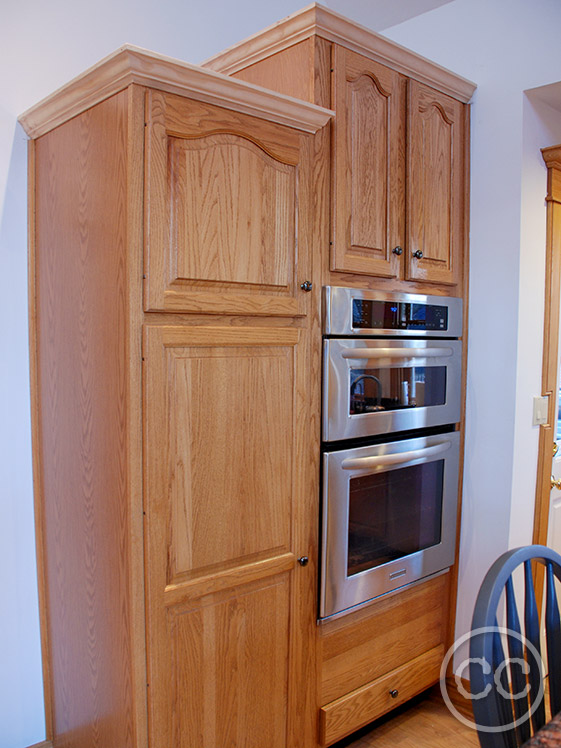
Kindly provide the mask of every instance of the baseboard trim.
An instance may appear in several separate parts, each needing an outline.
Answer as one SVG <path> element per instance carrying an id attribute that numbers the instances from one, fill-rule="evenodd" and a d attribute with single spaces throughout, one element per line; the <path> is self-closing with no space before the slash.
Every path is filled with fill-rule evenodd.
<path id="1" fill-rule="evenodd" d="M 458 691 L 458 684 L 454 676 L 446 678 L 447 693 L 453 706 L 464 716 L 473 721 L 473 713 L 471 704 L 471 700 L 467 698 Z M 468 680 L 461 678 L 461 683 L 464 690 L 469 694 L 470 692 L 470 684 Z"/>
<path id="2" fill-rule="evenodd" d="M 33 745 L 28 747 L 31 748 L 53 748 L 53 746 L 52 742 L 47 740 Z"/>

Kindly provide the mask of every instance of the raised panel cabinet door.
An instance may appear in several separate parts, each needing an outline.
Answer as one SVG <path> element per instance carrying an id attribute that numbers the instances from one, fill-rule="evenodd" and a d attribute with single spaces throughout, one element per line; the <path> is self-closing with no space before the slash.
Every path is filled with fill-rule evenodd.
<path id="1" fill-rule="evenodd" d="M 401 255 L 404 238 L 405 181 L 405 114 L 406 78 L 376 62 L 337 45 L 333 47 L 333 102 L 336 113 L 333 146 L 333 234 L 330 270 L 397 278 L 401 273 Z"/>
<path id="2" fill-rule="evenodd" d="M 181 311 L 237 314 L 302 315 L 300 284 L 309 277 L 308 255 L 311 186 L 309 180 L 313 136 L 287 127 L 205 103 L 157 91 L 148 91 L 146 100 L 145 273 L 145 310 Z"/>
<path id="3" fill-rule="evenodd" d="M 408 280 L 425 281 L 453 285 L 460 282 L 463 254 L 464 235 L 463 224 L 464 202 L 464 111 L 462 103 L 412 79 L 409 83 L 408 113 L 407 254 L 406 272 Z"/>
<path id="4" fill-rule="evenodd" d="M 307 331 L 294 328 L 260 328 L 147 326 L 144 334 L 145 522 L 147 646 L 151 748 L 215 748 L 222 745 L 231 748 L 287 748 L 292 726 L 291 689 L 307 688 L 300 664 L 298 603 L 303 579 L 314 585 L 312 575 L 296 563 L 295 549 L 303 522 L 299 460 L 300 430 L 295 417 L 301 406 L 298 388 L 299 346 Z"/>

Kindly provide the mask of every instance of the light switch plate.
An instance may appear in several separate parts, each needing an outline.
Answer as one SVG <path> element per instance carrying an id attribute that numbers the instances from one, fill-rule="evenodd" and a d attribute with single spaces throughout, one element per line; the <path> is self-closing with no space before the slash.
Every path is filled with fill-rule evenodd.
<path id="1" fill-rule="evenodd" d="M 544 396 L 542 397 L 533 397 L 533 426 L 542 425 L 547 423 L 548 414 L 549 396 Z"/>

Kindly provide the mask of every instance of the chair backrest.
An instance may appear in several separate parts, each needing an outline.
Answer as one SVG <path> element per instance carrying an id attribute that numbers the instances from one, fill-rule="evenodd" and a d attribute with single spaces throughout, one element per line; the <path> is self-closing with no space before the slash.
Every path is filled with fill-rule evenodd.
<path id="1" fill-rule="evenodd" d="M 534 545 L 508 551 L 499 557 L 489 570 L 481 586 L 474 610 L 470 640 L 470 678 L 471 700 L 481 748 L 515 748 L 521 745 L 545 724 L 544 671 L 540 641 L 540 629 L 532 565 L 541 564 L 545 565 L 545 620 L 547 664 L 550 707 L 552 716 L 561 710 L 561 625 L 554 578 L 561 580 L 561 556 L 545 546 Z M 519 615 L 514 589 L 513 572 L 522 565 L 524 570 L 524 603 L 523 614 Z"/>

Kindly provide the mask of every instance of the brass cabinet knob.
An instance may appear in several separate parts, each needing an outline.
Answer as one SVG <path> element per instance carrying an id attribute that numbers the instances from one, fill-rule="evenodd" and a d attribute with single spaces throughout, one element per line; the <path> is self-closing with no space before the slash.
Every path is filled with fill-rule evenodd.
<path id="1" fill-rule="evenodd" d="M 557 480 L 555 479 L 553 475 L 551 477 L 551 489 L 555 488 L 559 490 L 561 490 L 561 479 Z"/>
<path id="2" fill-rule="evenodd" d="M 559 448 L 557 443 L 555 441 L 553 444 L 553 455 L 554 457 L 557 453 Z"/>

